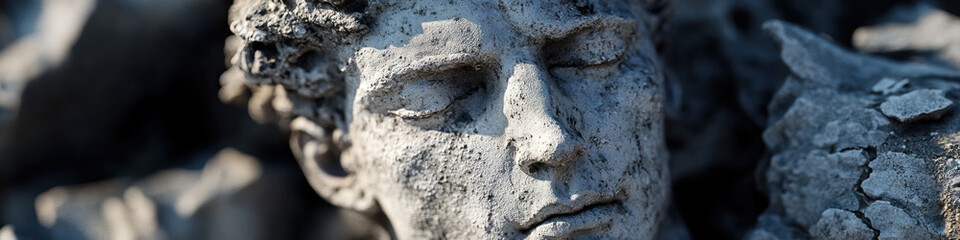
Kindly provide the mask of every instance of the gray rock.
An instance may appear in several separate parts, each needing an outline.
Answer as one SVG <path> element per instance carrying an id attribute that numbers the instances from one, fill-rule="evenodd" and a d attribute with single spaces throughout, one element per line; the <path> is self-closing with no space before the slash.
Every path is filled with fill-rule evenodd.
<path id="1" fill-rule="evenodd" d="M 867 89 L 874 85 L 873 81 L 887 77 L 892 78 L 925 79 L 938 77 L 955 79 L 960 77 L 956 71 L 939 67 L 915 63 L 900 63 L 876 57 L 859 54 L 854 54 L 834 44 L 820 36 L 791 24 L 776 20 L 765 22 L 764 28 L 781 46 L 781 59 L 788 67 L 792 74 L 813 84 L 821 86 L 840 87 L 860 89 Z"/>
<path id="2" fill-rule="evenodd" d="M 852 212 L 844 210 L 831 208 L 823 211 L 820 218 L 817 222 L 810 230 L 810 236 L 816 239 L 836 239 L 859 240 L 866 240 L 873 239 L 876 235 L 872 229 L 861 219 Z"/>
<path id="3" fill-rule="evenodd" d="M 876 159 L 870 162 L 869 166 L 873 171 L 861 185 L 865 194 L 872 198 L 896 202 L 908 205 L 912 209 L 924 209 L 930 211 L 935 211 L 939 209 L 927 209 L 935 206 L 937 199 L 938 187 L 933 177 L 933 172 L 926 160 L 898 152 L 886 152 L 878 155 Z"/>
<path id="4" fill-rule="evenodd" d="M 895 119 L 901 122 L 910 122 L 927 119 L 936 119 L 946 113 L 953 104 L 953 102 L 945 98 L 943 90 L 936 90 L 925 89 L 921 90 L 916 90 L 900 96 L 893 96 L 887 99 L 880 107 L 884 115 Z"/>
<path id="5" fill-rule="evenodd" d="M 863 150 L 852 150 L 831 154 L 823 151 L 815 150 L 800 159 L 791 159 L 795 156 L 787 154 L 776 155 L 772 161 L 771 169 L 767 174 L 777 174 L 776 180 L 780 181 L 779 188 L 782 193 L 778 196 L 778 200 L 783 206 L 787 219 L 805 226 L 810 226 L 816 223 L 821 217 L 821 212 L 827 209 L 834 208 L 849 210 L 857 210 L 859 206 L 859 200 L 855 192 L 861 173 L 865 171 L 864 166 L 868 160 Z"/>
<path id="6" fill-rule="evenodd" d="M 921 222 L 907 214 L 903 209 L 897 207 L 886 201 L 876 201 L 864 210 L 864 215 L 870 220 L 872 224 L 881 234 L 877 238 L 882 240 L 903 239 L 934 239 L 938 238 L 936 234 L 929 231 L 923 227 Z"/>
<path id="7" fill-rule="evenodd" d="M 781 239 L 870 239 L 877 235 L 880 239 L 953 239 L 958 237 L 958 214 L 947 206 L 957 206 L 960 200 L 953 188 L 954 177 L 949 159 L 956 159 L 958 155 L 956 131 L 960 131 L 960 120 L 952 115 L 939 115 L 951 107 L 953 99 L 944 91 L 956 91 L 945 79 L 956 79 L 956 71 L 934 66 L 890 61 L 847 51 L 810 32 L 783 22 L 768 22 L 766 27 L 783 46 L 783 62 L 793 71 L 770 104 L 770 124 L 763 134 L 765 142 L 772 153 L 769 166 L 765 169 L 766 185 L 771 200 L 768 214 L 778 217 L 760 217 L 756 234 L 786 232 L 782 228 L 795 228 L 799 235 L 773 234 Z M 914 91 L 900 96 L 892 96 L 883 104 L 884 94 L 900 91 Z M 893 109 L 904 112 L 893 116 L 904 116 L 894 123 L 887 119 Z M 941 117 L 943 121 L 917 122 L 910 121 L 935 116 Z M 909 85 L 892 79 L 910 79 Z"/>

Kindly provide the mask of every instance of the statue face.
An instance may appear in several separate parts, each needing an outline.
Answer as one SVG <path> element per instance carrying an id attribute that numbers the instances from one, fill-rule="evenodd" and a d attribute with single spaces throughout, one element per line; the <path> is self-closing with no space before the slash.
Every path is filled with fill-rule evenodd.
<path id="1" fill-rule="evenodd" d="M 341 162 L 360 198 L 374 199 L 388 218 L 398 238 L 538 238 L 584 236 L 644 239 L 654 238 L 668 198 L 668 181 L 662 122 L 662 79 L 657 59 L 642 19 L 643 7 L 629 1 L 606 1 L 474 0 L 397 1 L 378 14 L 370 32 L 355 46 L 342 51 L 350 58 L 346 78 L 347 103 L 345 107 L 349 147 L 342 149 Z"/>

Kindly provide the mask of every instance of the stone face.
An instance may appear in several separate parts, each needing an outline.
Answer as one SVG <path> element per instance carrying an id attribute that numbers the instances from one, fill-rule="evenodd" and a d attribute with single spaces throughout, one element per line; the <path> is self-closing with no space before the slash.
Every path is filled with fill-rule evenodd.
<path id="1" fill-rule="evenodd" d="M 901 122 L 911 122 L 926 119 L 936 119 L 943 115 L 953 104 L 953 102 L 945 98 L 942 90 L 921 89 L 899 96 L 893 96 L 888 98 L 888 100 L 881 104 L 880 108 L 885 115 Z"/>
<path id="2" fill-rule="evenodd" d="M 385 214 L 398 239 L 469 238 L 565 238 L 580 234 L 612 238 L 654 238 L 667 212 L 669 180 L 663 131 L 663 71 L 654 46 L 666 6 L 662 1 L 567 1 L 560 3 L 530 0 L 412 1 L 286 1 L 251 0 L 236 2 L 231 10 L 231 29 L 239 40 L 230 70 L 220 80 L 227 84 L 220 97 L 229 101 L 242 101 L 247 93 L 235 84 L 250 86 L 249 108 L 257 121 L 276 121 L 292 131 L 291 146 L 308 180 L 320 196 L 337 206 L 369 215 Z"/>
<path id="3" fill-rule="evenodd" d="M 859 218 L 852 212 L 845 210 L 831 208 L 823 211 L 820 218 L 810 230 L 810 236 L 815 239 L 835 239 L 866 240 L 873 239 L 876 235 L 872 229 L 864 223 L 863 219 Z"/>

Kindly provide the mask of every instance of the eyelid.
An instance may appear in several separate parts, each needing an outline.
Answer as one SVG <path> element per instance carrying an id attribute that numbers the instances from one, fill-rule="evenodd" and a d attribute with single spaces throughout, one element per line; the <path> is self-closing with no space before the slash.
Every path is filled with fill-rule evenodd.
<path id="1" fill-rule="evenodd" d="M 480 55 L 465 53 L 455 53 L 457 54 L 427 56 L 410 63 L 399 67 L 395 69 L 388 69 L 387 73 L 377 78 L 377 80 L 368 85 L 368 91 L 373 92 L 388 92 L 396 89 L 403 83 L 415 80 L 420 76 L 439 73 L 467 66 L 476 65 L 481 62 Z"/>
<path id="2" fill-rule="evenodd" d="M 549 47 L 555 51 L 548 53 L 548 64 L 558 67 L 581 67 L 602 65 L 615 62 L 625 55 L 629 46 L 633 44 L 632 34 L 636 32 L 636 22 L 634 21 L 613 16 L 606 16 L 591 20 L 589 25 L 552 42 Z"/>

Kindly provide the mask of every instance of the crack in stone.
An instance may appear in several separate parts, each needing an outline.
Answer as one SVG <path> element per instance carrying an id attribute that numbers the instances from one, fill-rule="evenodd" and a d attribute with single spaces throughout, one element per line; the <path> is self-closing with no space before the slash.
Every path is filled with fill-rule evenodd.
<path id="1" fill-rule="evenodd" d="M 862 184 L 874 170 L 868 165 L 877 158 L 876 148 L 871 146 L 866 148 L 861 148 L 867 153 L 868 161 L 863 165 L 864 169 L 859 178 L 856 185 L 856 195 L 860 203 L 860 208 L 852 212 L 865 223 L 866 226 L 874 232 L 873 240 L 879 239 L 880 231 L 873 226 L 869 218 L 866 217 L 862 210 L 867 208 L 871 202 L 875 201 L 877 200 L 868 196 L 863 189 Z"/>

